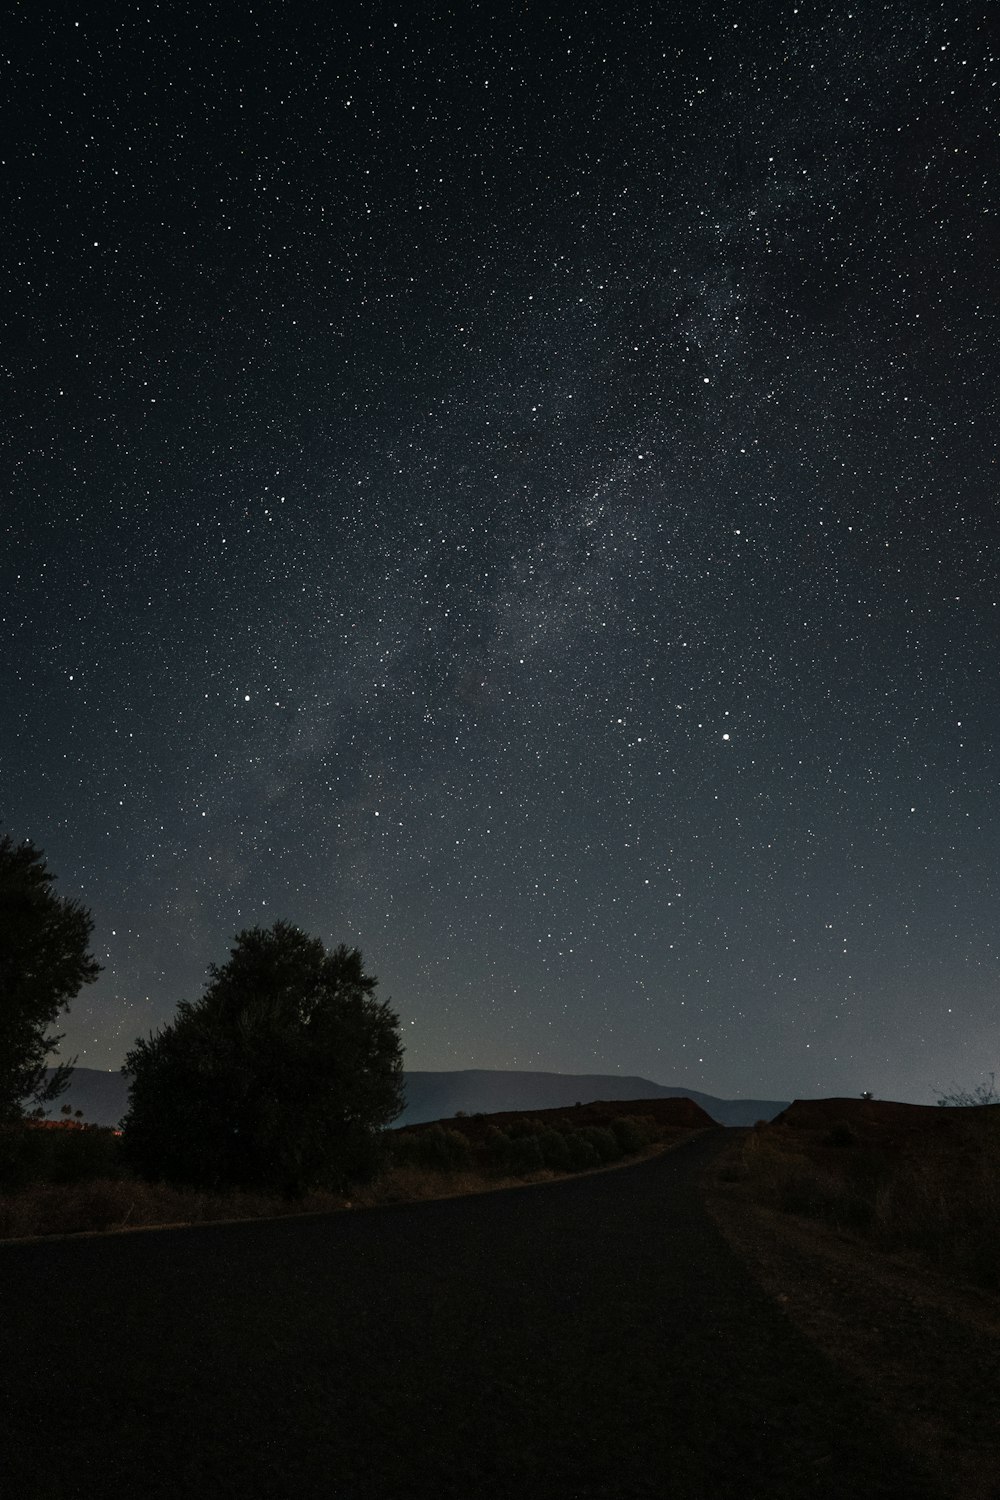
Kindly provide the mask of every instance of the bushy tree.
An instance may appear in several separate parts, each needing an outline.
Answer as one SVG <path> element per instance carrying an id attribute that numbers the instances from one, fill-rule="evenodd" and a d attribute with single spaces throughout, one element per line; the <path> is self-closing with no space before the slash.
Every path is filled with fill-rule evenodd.
<path id="1" fill-rule="evenodd" d="M 51 888 L 56 877 L 47 869 L 43 854 L 29 842 L 15 844 L 7 834 L 0 837 L 0 1122 L 20 1119 L 31 1105 L 41 1110 L 66 1088 L 73 1065 L 62 1064 L 46 1077 L 47 1059 L 63 1038 L 49 1032 L 61 1010 L 65 1010 L 84 984 L 94 981 L 101 969 L 88 950 L 93 929 L 91 914 L 77 901 L 56 896 Z"/>
<path id="2" fill-rule="evenodd" d="M 130 1081 L 122 1141 L 127 1160 L 146 1177 L 210 1187 L 231 1186 L 298 1194 L 315 1187 L 337 1187 L 375 1170 L 379 1155 L 379 1134 L 403 1109 L 402 1051 L 396 1015 L 373 995 L 378 981 L 364 972 L 361 952 L 342 945 L 327 953 L 321 941 L 280 920 L 269 929 L 255 928 L 238 933 L 227 964 L 209 967 L 209 982 L 200 1001 L 180 1001 L 174 1021 L 129 1051 L 123 1070 Z"/>

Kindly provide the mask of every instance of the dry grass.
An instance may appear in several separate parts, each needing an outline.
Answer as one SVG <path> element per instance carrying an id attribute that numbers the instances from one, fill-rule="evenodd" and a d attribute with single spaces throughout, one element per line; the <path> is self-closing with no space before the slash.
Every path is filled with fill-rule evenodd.
<path id="1" fill-rule="evenodd" d="M 358 1190 L 351 1202 L 351 1207 L 374 1207 L 382 1204 L 429 1201 L 441 1198 L 470 1195 L 551 1180 L 557 1175 L 548 1169 L 522 1177 L 488 1175 L 472 1170 L 441 1171 L 407 1165 L 394 1167 L 374 1183 Z"/>
<path id="2" fill-rule="evenodd" d="M 294 1202 L 269 1196 L 246 1193 L 212 1193 L 126 1179 L 97 1179 L 73 1185 L 37 1184 L 0 1199 L 0 1240 L 239 1219 L 247 1219 L 332 1210 L 344 1207 L 344 1200 L 331 1194 L 314 1194 Z"/>
<path id="3" fill-rule="evenodd" d="M 128 1230 L 165 1226 L 314 1214 L 468 1195 L 548 1182 L 569 1175 L 544 1169 L 518 1176 L 499 1176 L 473 1170 L 442 1171 L 408 1164 L 393 1167 L 373 1183 L 357 1187 L 349 1196 L 317 1191 L 293 1201 L 270 1195 L 239 1192 L 212 1192 L 178 1188 L 126 1178 L 93 1180 L 74 1184 L 36 1184 L 0 1198 L 0 1240 Z M 675 1132 L 667 1143 L 652 1144 L 642 1155 L 656 1154 L 691 1137 L 691 1132 Z M 641 1158 L 633 1156 L 615 1165 L 626 1165 Z"/>
<path id="4" fill-rule="evenodd" d="M 819 1219 L 840 1229 L 859 1233 L 881 1249 L 914 1251 L 940 1269 L 986 1287 L 1000 1286 L 1000 1112 L 994 1109 L 951 1110 L 945 1128 L 914 1131 L 900 1138 L 878 1139 L 845 1124 L 823 1132 L 777 1124 L 761 1126 L 746 1134 L 719 1170 L 724 1180 L 743 1184 L 757 1203 L 798 1216 Z"/>
<path id="5" fill-rule="evenodd" d="M 994 1115 L 976 1122 L 957 1142 L 957 1150 L 941 1150 L 908 1160 L 882 1186 L 875 1203 L 874 1224 L 879 1236 L 890 1245 L 912 1248 L 940 1266 L 948 1267 L 983 1286 L 1000 1287 L 1000 1120 Z"/>

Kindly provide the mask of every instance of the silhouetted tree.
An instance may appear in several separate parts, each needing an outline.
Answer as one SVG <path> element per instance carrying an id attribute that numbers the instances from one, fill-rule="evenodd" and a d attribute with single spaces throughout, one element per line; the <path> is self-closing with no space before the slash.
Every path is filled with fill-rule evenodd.
<path id="1" fill-rule="evenodd" d="M 372 1174 L 379 1162 L 379 1134 L 403 1109 L 402 1050 L 396 1015 L 373 995 L 378 981 L 364 972 L 361 952 L 342 945 L 327 953 L 322 943 L 283 921 L 268 929 L 254 928 L 238 933 L 227 964 L 209 967 L 210 982 L 199 1002 L 180 1001 L 174 1021 L 129 1051 L 123 1070 L 130 1080 L 128 1112 L 123 1122 L 122 1144 L 127 1159 L 146 1176 L 198 1185 L 255 1188 L 297 1195 L 313 1187 L 340 1187 L 352 1178 Z"/>
<path id="2" fill-rule="evenodd" d="M 84 984 L 95 980 L 101 969 L 88 950 L 93 928 L 91 914 L 77 901 L 56 896 L 51 888 L 55 878 L 46 865 L 43 854 L 28 841 L 16 846 L 8 835 L 0 836 L 0 1122 L 22 1119 L 26 1113 L 39 1113 L 67 1087 L 73 1064 L 61 1064 L 46 1078 L 46 1059 L 63 1038 L 48 1030 Z"/>

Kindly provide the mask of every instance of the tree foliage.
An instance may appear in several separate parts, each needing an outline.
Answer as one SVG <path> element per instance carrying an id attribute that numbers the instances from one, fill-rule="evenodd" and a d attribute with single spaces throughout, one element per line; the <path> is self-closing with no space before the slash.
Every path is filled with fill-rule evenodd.
<path id="1" fill-rule="evenodd" d="M 321 942 L 284 921 L 266 929 L 257 927 L 238 933 L 227 964 L 210 967 L 207 989 L 198 1002 L 180 1001 L 174 1021 L 149 1038 L 137 1040 L 122 1070 L 130 1078 L 128 1112 L 122 1124 L 126 1159 L 147 1177 L 208 1187 L 232 1186 L 298 1194 L 315 1187 L 336 1187 L 374 1170 L 378 1159 L 378 1135 L 403 1108 L 402 1051 L 396 1015 L 373 995 L 378 981 L 364 972 L 361 952 L 342 945 L 328 953 Z"/>
<path id="2" fill-rule="evenodd" d="M 77 901 L 56 896 L 51 888 L 56 877 L 47 869 L 43 854 L 29 842 L 16 845 L 7 834 L 0 837 L 0 1121 L 23 1119 L 26 1102 L 42 1109 L 66 1088 L 73 1065 L 62 1064 L 46 1077 L 47 1058 L 63 1039 L 49 1030 L 83 985 L 95 980 L 101 969 L 88 950 L 93 929 L 91 914 Z"/>

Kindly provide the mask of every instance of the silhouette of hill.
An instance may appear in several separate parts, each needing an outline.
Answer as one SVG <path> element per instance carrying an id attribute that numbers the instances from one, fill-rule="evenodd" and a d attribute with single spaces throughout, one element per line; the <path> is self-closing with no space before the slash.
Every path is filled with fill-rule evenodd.
<path id="1" fill-rule="evenodd" d="M 638 1076 L 588 1074 L 584 1075 L 500 1070 L 414 1071 L 405 1073 L 406 1106 L 396 1125 L 414 1124 L 453 1117 L 460 1109 L 468 1114 L 533 1111 L 601 1100 L 636 1100 L 664 1098 L 689 1098 L 718 1123 L 733 1126 L 753 1124 L 758 1119 L 771 1119 L 787 1106 L 788 1101 L 745 1099 L 727 1100 L 682 1087 L 664 1086 Z M 67 1089 L 46 1113 L 56 1119 L 64 1103 L 82 1111 L 86 1121 L 101 1125 L 116 1125 L 127 1109 L 127 1082 L 121 1073 L 77 1067 Z"/>
<path id="2" fill-rule="evenodd" d="M 415 1071 L 405 1073 L 406 1107 L 396 1124 L 405 1125 L 449 1118 L 462 1109 L 466 1114 L 533 1111 L 601 1100 L 645 1100 L 661 1098 L 688 1098 L 701 1107 L 716 1122 L 728 1126 L 750 1125 L 761 1119 L 771 1119 L 786 1107 L 787 1101 L 744 1099 L 726 1100 L 684 1087 L 664 1086 L 638 1076 L 588 1074 L 584 1075 L 501 1070 Z"/>
<path id="3" fill-rule="evenodd" d="M 532 1122 L 547 1127 L 565 1123 L 577 1129 L 588 1126 L 607 1127 L 617 1120 L 638 1116 L 653 1120 L 656 1125 L 677 1130 L 717 1129 L 717 1123 L 699 1106 L 685 1096 L 635 1100 L 601 1100 L 528 1112 L 507 1112 L 452 1116 L 441 1122 L 423 1122 L 401 1126 L 402 1131 L 417 1134 L 435 1129 L 442 1122 L 449 1130 L 457 1130 L 475 1145 L 484 1144 L 493 1129 L 505 1130 L 515 1122 Z"/>
<path id="4" fill-rule="evenodd" d="M 875 1099 L 832 1097 L 823 1099 L 794 1100 L 781 1113 L 779 1122 L 796 1128 L 829 1130 L 832 1125 L 845 1122 L 854 1127 L 890 1127 L 912 1131 L 928 1127 L 936 1128 L 940 1123 L 967 1117 L 964 1111 L 957 1109 L 943 1109 L 938 1105 L 925 1105 Z"/>
<path id="5" fill-rule="evenodd" d="M 127 1109 L 127 1082 L 121 1073 L 78 1067 L 73 1072 L 69 1086 L 46 1110 L 47 1118 L 58 1119 L 63 1106 L 69 1104 L 74 1112 L 82 1110 L 86 1122 L 104 1126 L 116 1126 Z"/>

